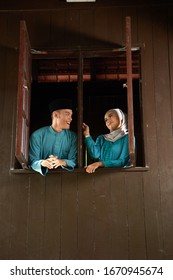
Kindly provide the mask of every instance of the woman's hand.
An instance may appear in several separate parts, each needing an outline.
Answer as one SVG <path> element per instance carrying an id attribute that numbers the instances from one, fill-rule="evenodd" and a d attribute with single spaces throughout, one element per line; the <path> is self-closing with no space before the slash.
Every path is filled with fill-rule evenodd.
<path id="1" fill-rule="evenodd" d="M 104 166 L 102 162 L 97 162 L 93 163 L 87 166 L 86 168 L 86 172 L 89 173 L 94 173 L 97 168 L 99 167 L 103 167 Z"/>
<path id="2" fill-rule="evenodd" d="M 83 129 L 83 135 L 86 137 L 90 136 L 90 132 L 89 127 L 87 124 L 83 123 L 82 127 Z"/>

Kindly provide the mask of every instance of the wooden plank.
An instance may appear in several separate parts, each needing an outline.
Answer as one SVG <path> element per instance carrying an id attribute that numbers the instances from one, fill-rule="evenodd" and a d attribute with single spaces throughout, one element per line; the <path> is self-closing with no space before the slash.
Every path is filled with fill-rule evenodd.
<path id="1" fill-rule="evenodd" d="M 120 8 L 114 7 L 111 7 L 107 8 L 107 37 L 108 43 L 109 43 L 116 46 L 116 47 L 120 47 L 124 46 L 123 43 L 123 30 L 124 18 L 122 21 L 122 9 Z"/>
<path id="2" fill-rule="evenodd" d="M 78 191 L 77 178 L 77 174 L 72 173 L 67 171 L 67 173 L 63 173 L 62 176 L 62 186 L 63 186 L 62 190 L 61 219 L 61 259 L 78 259 L 78 247 L 77 243 L 78 239 L 77 231 L 78 223 Z"/>
<path id="3" fill-rule="evenodd" d="M 7 163 L 5 152 L 4 149 L 4 138 L 0 136 L 0 149 L 1 157 L 3 164 L 1 165 L 0 188 L 0 219 L 1 223 L 0 240 L 0 259 L 4 259 L 5 260 L 9 258 L 10 242 L 10 230 L 11 210 L 11 204 L 10 191 L 9 186 L 10 188 L 9 176 L 7 173 L 5 176 Z M 0 127 L 3 128 L 4 122 L 4 109 L 3 111 L 5 100 L 5 89 L 6 71 L 3 70 L 6 69 L 7 40 L 7 15 L 2 15 L 0 18 L 0 59 L 2 67 L 0 69 Z M 2 131 L 1 129 L 1 135 L 3 135 Z"/>
<path id="4" fill-rule="evenodd" d="M 94 250 L 95 238 L 94 227 L 95 229 L 94 220 L 95 205 L 94 194 L 94 188 L 93 184 L 94 184 L 93 176 L 89 174 L 85 173 L 84 174 L 80 173 L 82 174 L 78 174 L 78 226 L 78 259 L 94 259 Z"/>
<path id="5" fill-rule="evenodd" d="M 11 202 L 11 198 L 12 194 L 11 189 L 11 179 L 8 174 L 1 173 L 0 180 L 0 229 L 1 227 L 0 234 L 0 260 L 8 260 L 10 257 L 11 237 L 12 235 L 11 228 L 11 206 L 12 208 Z"/>
<path id="6" fill-rule="evenodd" d="M 2 96 L 3 96 L 2 111 L 1 110 L 2 116 L 1 120 L 2 122 L 2 126 L 5 129 L 2 129 L 1 136 L 3 141 L 1 146 L 2 150 L 1 157 L 3 162 L 2 171 L 9 170 L 10 168 L 11 153 L 14 153 L 14 150 L 11 151 L 10 147 L 12 147 L 12 143 L 14 135 L 13 134 L 14 129 L 13 125 L 13 118 L 14 110 L 16 110 L 15 105 L 15 100 L 17 89 L 17 85 L 16 81 L 17 77 L 18 63 L 17 45 L 18 33 L 17 23 L 19 19 L 19 15 L 15 14 L 13 15 L 9 14 L 8 23 L 8 28 L 6 32 L 7 39 L 5 49 L 6 47 L 6 52 L 5 61 L 6 61 L 4 74 L 4 90 Z"/>
<path id="7" fill-rule="evenodd" d="M 169 63 L 168 40 L 167 17 L 166 11 L 160 10 L 156 10 L 153 16 L 153 29 L 154 51 L 154 62 L 155 84 L 155 93 L 156 111 L 157 123 L 156 123 L 158 143 L 158 162 L 159 168 L 160 190 L 160 197 L 162 216 L 163 235 L 164 239 L 163 241 L 164 247 L 162 248 L 164 256 L 171 254 L 173 246 L 173 223 L 172 218 L 173 212 L 172 208 L 173 200 L 173 194 L 172 183 L 173 173 L 172 169 L 173 159 L 172 155 L 173 153 L 172 120 L 171 95 L 170 97 L 170 81 L 169 77 L 170 69 Z"/>
<path id="8" fill-rule="evenodd" d="M 52 47 L 59 48 L 64 48 L 65 46 L 65 30 L 64 26 L 65 16 L 65 10 L 57 10 L 55 11 L 51 11 L 51 33 L 50 42 L 52 42 Z"/>
<path id="9" fill-rule="evenodd" d="M 61 178 L 61 174 L 50 174 L 52 175 L 47 174 L 46 177 L 45 201 L 44 218 L 44 227 L 43 242 L 42 259 L 48 259 L 46 260 L 53 259 L 60 259 L 61 249 L 61 243 L 60 245 L 61 239 L 61 197 L 62 189 Z"/>
<path id="10" fill-rule="evenodd" d="M 26 21 L 26 23 L 30 40 L 31 46 L 31 48 L 40 49 L 46 48 L 50 47 L 51 43 L 51 25 L 50 21 L 51 17 L 50 15 L 50 11 L 36 11 L 30 10 L 32 11 L 25 11 L 24 10 L 22 19 Z"/>
<path id="11" fill-rule="evenodd" d="M 66 47 L 70 46 L 72 48 L 75 46 L 79 46 L 80 38 L 80 23 L 79 10 L 75 9 L 69 9 L 65 11 L 64 26 L 65 35 L 64 33 L 65 39 L 65 45 Z"/>
<path id="12" fill-rule="evenodd" d="M 1 15 L 0 20 L 0 35 L 1 33 L 0 40 L 0 57 L 1 65 L 3 65 L 4 66 L 0 68 L 0 127 L 2 127 L 3 123 L 3 115 L 4 111 L 3 111 L 5 95 L 5 83 L 6 75 L 5 77 L 6 71 L 3 70 L 6 69 L 6 56 L 8 48 L 8 41 L 7 30 L 8 20 L 8 16 L 6 13 L 5 15 Z M 2 144 L 1 146 L 0 144 L 0 152 L 1 150 Z"/>
<path id="13" fill-rule="evenodd" d="M 19 47 L 19 38 L 20 24 L 21 14 L 23 14 L 19 11 L 14 12 L 16 13 L 12 12 L 8 12 L 8 17 L 9 15 L 8 22 L 8 34 L 9 32 L 8 41 L 8 45 L 12 51 L 18 51 Z"/>
<path id="14" fill-rule="evenodd" d="M 116 173 L 112 173 L 110 176 L 110 200 L 111 210 L 110 214 L 111 230 L 111 241 L 110 258 L 115 259 L 128 259 L 129 257 L 129 243 L 128 228 L 127 195 L 127 188 L 125 184 L 125 178 L 124 174 Z"/>
<path id="15" fill-rule="evenodd" d="M 32 174 L 34 175 L 30 175 L 30 189 L 29 200 L 28 221 L 27 242 L 27 259 L 33 259 L 37 260 L 42 259 L 42 257 L 46 255 L 43 251 L 44 238 L 45 220 L 45 177 L 40 175 L 41 174 Z"/>
<path id="16" fill-rule="evenodd" d="M 138 174 L 131 173 L 129 174 L 125 174 L 125 179 L 127 190 L 127 196 L 128 218 L 128 222 L 129 244 L 129 259 L 147 259 L 146 248 L 145 225 L 144 201 L 143 190 L 142 178 L 142 174 L 138 173 Z"/>
<path id="17" fill-rule="evenodd" d="M 110 215 L 111 211 L 110 198 L 111 194 L 110 189 L 110 180 L 109 176 L 105 176 L 102 174 L 97 174 L 97 173 L 93 175 L 93 186 L 94 210 L 94 247 L 93 258 L 96 259 L 109 259 L 111 258 L 110 254 L 111 246 L 111 217 Z"/>
<path id="18" fill-rule="evenodd" d="M 172 131 L 171 112 L 170 103 L 171 105 L 170 96 L 170 91 L 169 68 L 169 59 L 168 48 L 167 44 L 168 40 L 167 26 L 166 15 L 161 12 L 157 12 L 159 13 L 153 14 L 153 21 L 154 19 L 153 27 L 153 31 L 154 53 L 154 64 L 155 94 L 156 110 L 157 124 L 156 122 L 157 128 L 157 133 L 159 137 L 159 144 L 164 144 L 162 136 L 166 135 L 170 138 L 172 137 Z M 160 159 L 162 161 L 163 157 L 161 153 L 159 153 Z M 159 122 L 161 118 L 162 122 Z M 165 167 L 165 163 L 162 162 Z"/>
<path id="19" fill-rule="evenodd" d="M 150 9 L 139 9 L 138 13 L 139 15 L 138 19 L 139 27 L 139 40 L 142 46 L 141 53 L 142 86 L 143 122 L 144 135 L 145 157 L 147 165 L 149 165 L 150 171 L 144 174 L 143 175 L 144 192 L 145 206 L 145 215 L 146 235 L 147 257 L 149 259 L 163 259 L 163 238 L 161 218 L 160 197 L 158 169 L 158 159 L 159 153 L 158 148 L 156 128 L 156 117 L 155 96 L 154 94 L 155 90 L 153 81 L 154 81 L 153 51 L 152 23 L 152 14 Z"/>
<path id="20" fill-rule="evenodd" d="M 80 40 L 79 44 L 82 46 L 88 46 L 89 48 L 93 45 L 95 40 L 94 35 L 94 28 L 93 30 L 94 22 L 94 13 L 93 9 L 81 9 L 80 12 Z"/>
<path id="21" fill-rule="evenodd" d="M 6 13 L 1 13 L 0 22 L 0 33 L 1 31 L 0 42 L 1 50 L 6 47 L 8 47 L 8 39 L 7 35 L 8 21 L 8 14 Z"/>
<path id="22" fill-rule="evenodd" d="M 14 168 L 15 146 L 15 139 L 16 133 L 15 135 L 16 123 L 16 106 L 17 86 L 18 64 L 19 29 L 20 13 L 8 13 L 8 32 L 6 33 L 7 39 L 7 54 L 5 72 L 5 85 L 6 85 L 4 93 L 5 93 L 5 102 L 3 107 L 4 113 L 3 119 L 4 124 L 3 125 L 6 129 L 3 130 L 3 136 L 5 140 L 3 144 L 4 145 L 3 149 L 6 153 L 5 157 L 8 158 L 7 153 L 10 153 L 10 166 L 7 168 Z M 5 136 L 5 134 L 8 135 L 9 136 Z M 11 149 L 8 148 L 11 147 Z"/>
<path id="23" fill-rule="evenodd" d="M 95 46 L 104 47 L 105 45 L 105 47 L 109 45 L 108 42 L 107 33 L 108 35 L 108 21 L 107 23 L 108 16 L 106 8 L 105 9 L 97 8 L 94 11 L 94 23 L 93 27 L 94 31 L 94 42 Z"/>
<path id="24" fill-rule="evenodd" d="M 128 259 L 128 247 L 127 208 L 126 187 L 124 183 L 124 176 L 118 173 L 102 174 L 94 173 L 96 174 L 79 174 L 78 177 L 79 193 L 78 198 L 79 196 L 78 233 L 78 253 L 79 259 Z"/>
<path id="25" fill-rule="evenodd" d="M 11 198 L 11 217 L 10 238 L 10 246 L 9 259 L 20 259 L 22 260 L 26 259 L 27 255 L 27 237 L 28 215 L 28 204 L 29 200 L 30 186 L 29 175 L 25 176 L 22 176 L 18 175 L 13 177 L 11 187 L 11 193 L 12 191 Z"/>
<path id="26" fill-rule="evenodd" d="M 147 259 L 164 259 L 163 250 L 163 240 L 162 219 L 161 215 L 160 198 L 160 193 L 159 188 L 160 186 L 157 172 L 153 171 L 155 170 L 150 170 L 150 171 L 144 174 L 143 175 L 144 192 L 145 206 L 145 223 L 146 237 Z M 155 153 L 151 154 L 151 158 L 153 157 Z"/>
<path id="27" fill-rule="evenodd" d="M 170 69 L 169 73 L 170 85 L 171 103 L 171 110 L 172 124 L 173 122 L 173 74 L 172 76 L 173 70 L 173 22 L 172 20 L 173 16 L 173 12 L 170 8 L 167 13 L 168 13 L 168 39 L 169 55 L 169 65 Z M 172 127 L 172 131 L 173 131 L 173 129 Z M 173 124 L 172 126 L 173 127 Z"/>
<path id="28" fill-rule="evenodd" d="M 18 19 L 18 14 L 13 15 L 9 14 L 1 14 L 0 21 L 0 58 L 2 65 L 0 72 L 0 125 L 1 129 L 0 146 L 1 158 L 2 162 L 1 166 L 0 187 L 0 219 L 1 223 L 0 240 L 0 259 L 17 258 L 17 251 L 12 252 L 12 247 L 16 248 L 14 242 L 13 233 L 15 237 L 19 229 L 19 236 L 21 236 L 21 240 L 17 239 L 16 244 L 21 246 L 18 250 L 19 255 L 22 259 L 25 254 L 25 237 L 26 239 L 25 230 L 25 224 L 23 229 L 20 230 L 20 223 L 16 216 L 18 211 L 12 203 L 13 196 L 18 194 L 14 192 L 12 178 L 10 178 L 9 173 L 11 157 L 11 151 L 13 135 L 12 136 L 13 126 L 13 115 L 14 97 L 16 93 L 16 89 L 17 57 L 16 44 L 17 38 L 16 27 L 16 23 Z M 23 222 L 26 212 L 25 212 L 21 218 Z M 13 213 L 12 212 L 13 205 L 15 209 Z M 21 191 L 20 186 L 16 189 Z M 25 196 L 24 191 L 21 197 Z M 24 207 L 23 203 L 21 203 L 21 207 Z"/>
<path id="29" fill-rule="evenodd" d="M 167 223 L 165 233 L 165 249 L 166 247 L 165 258 L 168 259 L 173 259 L 172 251 L 173 245 L 172 239 L 173 227 L 173 223 L 171 218 L 173 214 L 172 206 L 172 198 L 171 200 L 172 195 L 172 191 L 173 173 L 172 169 L 173 159 L 171 156 L 173 153 L 173 137 L 169 138 L 168 140 L 169 142 L 168 144 L 168 148 L 170 152 L 169 164 L 168 165 L 169 173 L 167 172 L 166 176 L 168 181 L 166 190 L 165 195 L 163 201 L 163 203 L 165 203 L 166 208 L 164 212 L 164 216 L 163 219 L 166 219 Z M 173 136 L 173 74 L 172 76 L 173 70 L 173 23 L 172 19 L 173 17 L 173 13 L 172 9 L 168 9 L 167 11 L 168 17 L 168 42 L 169 62 L 169 78 L 170 84 L 171 114 L 172 136 Z"/>

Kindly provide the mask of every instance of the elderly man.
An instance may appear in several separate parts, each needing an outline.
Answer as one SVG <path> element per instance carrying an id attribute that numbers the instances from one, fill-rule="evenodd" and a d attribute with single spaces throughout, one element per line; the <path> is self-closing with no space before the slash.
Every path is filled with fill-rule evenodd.
<path id="1" fill-rule="evenodd" d="M 70 124 L 72 120 L 72 104 L 69 100 L 63 99 L 56 99 L 49 104 L 49 108 L 52 118 L 52 122 L 51 126 L 46 126 L 39 129 L 32 133 L 30 138 L 29 161 L 29 167 L 38 172 L 42 175 L 46 175 L 49 169 L 51 170 L 60 167 L 69 170 L 73 170 L 76 164 L 77 156 L 77 138 L 76 133 L 70 130 Z"/>

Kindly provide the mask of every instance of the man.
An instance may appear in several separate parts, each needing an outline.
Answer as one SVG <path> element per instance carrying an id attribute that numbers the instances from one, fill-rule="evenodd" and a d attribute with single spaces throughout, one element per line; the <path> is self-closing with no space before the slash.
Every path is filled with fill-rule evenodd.
<path id="1" fill-rule="evenodd" d="M 72 120 L 72 105 L 70 101 L 65 99 L 56 99 L 49 104 L 49 108 L 52 118 L 52 122 L 51 126 L 46 126 L 39 129 L 32 133 L 30 138 L 29 161 L 29 167 L 38 172 L 42 175 L 46 175 L 49 169 L 51 170 L 60 167 L 69 170 L 73 170 L 76 164 L 77 158 L 77 137 L 76 133 L 70 130 L 70 124 Z"/>

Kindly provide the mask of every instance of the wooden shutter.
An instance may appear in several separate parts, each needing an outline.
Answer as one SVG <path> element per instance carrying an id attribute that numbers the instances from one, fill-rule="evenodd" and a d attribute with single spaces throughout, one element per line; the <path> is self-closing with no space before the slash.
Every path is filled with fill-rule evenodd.
<path id="1" fill-rule="evenodd" d="M 15 155 L 17 159 L 23 168 L 27 168 L 28 159 L 29 137 L 30 115 L 30 106 L 31 84 L 31 65 L 32 61 L 31 54 L 31 49 L 27 30 L 26 26 L 25 21 L 20 21 L 20 36 L 19 59 L 18 85 L 17 106 L 17 116 L 16 139 L 16 146 Z"/>

